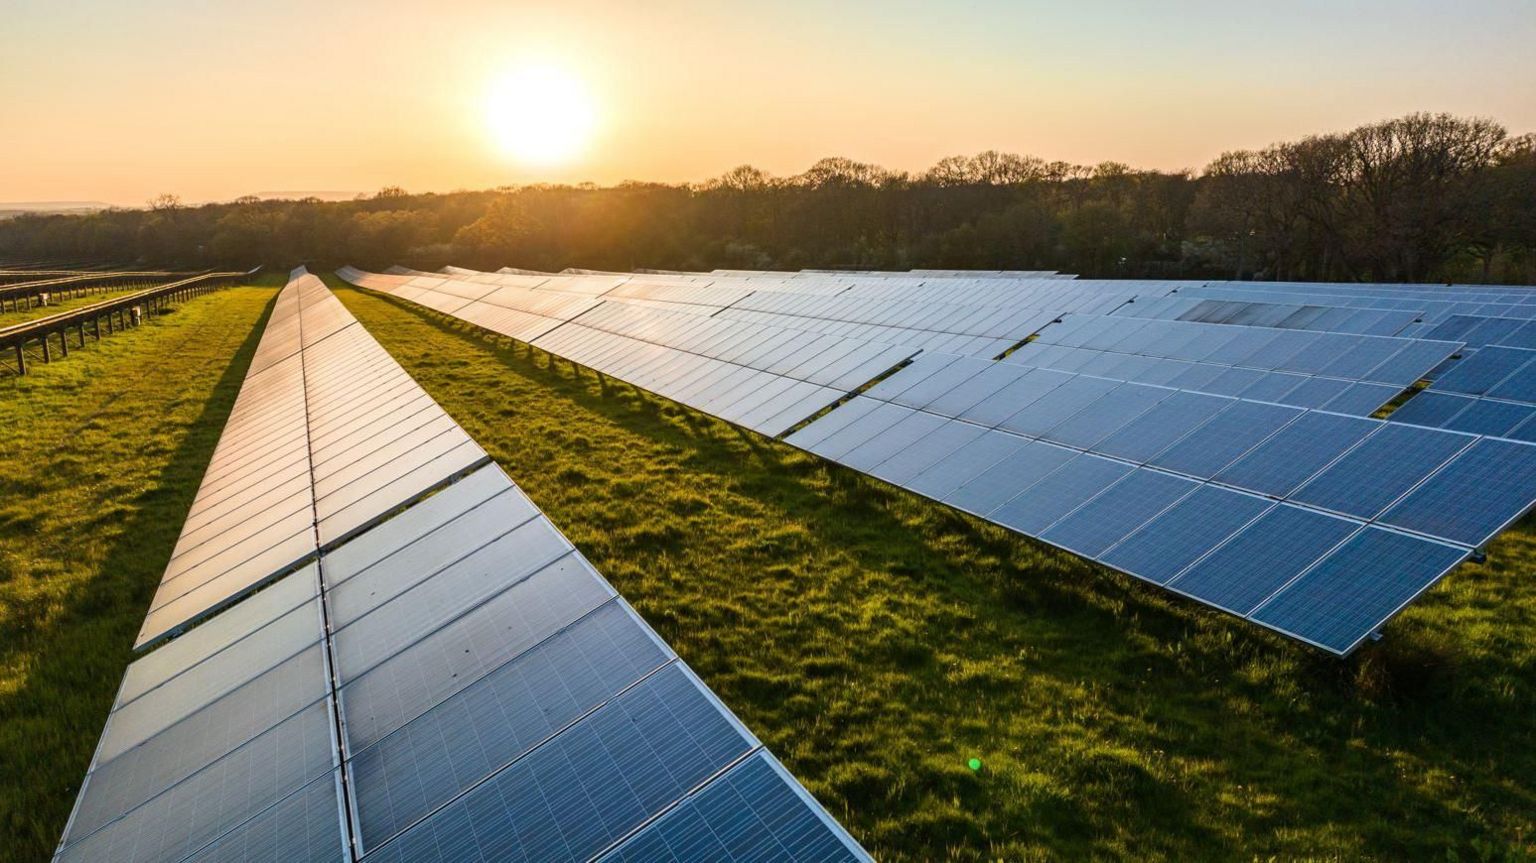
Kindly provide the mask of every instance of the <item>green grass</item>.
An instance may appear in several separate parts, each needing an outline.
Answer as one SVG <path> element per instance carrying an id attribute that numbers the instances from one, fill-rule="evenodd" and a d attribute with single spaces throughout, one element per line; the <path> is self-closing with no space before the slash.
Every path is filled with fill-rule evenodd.
<path id="1" fill-rule="evenodd" d="M 525 489 L 715 690 L 881 860 L 1206 859 L 1524 859 L 1536 854 L 1531 812 L 1536 812 L 1536 598 L 1526 583 L 1536 557 L 1536 534 L 1525 524 L 1495 544 L 1489 565 L 1463 568 L 1389 627 L 1385 641 L 1342 663 L 857 474 L 532 351 L 386 298 L 345 289 L 342 300 Z M 0 380 L 4 440 L 0 513 L 0 806 L 7 838 L 0 859 L 40 860 L 56 841 L 128 656 L 128 649 L 244 371 L 255 323 L 272 292 L 232 290 L 202 298 L 146 328 L 102 342 L 30 377 Z"/>
<path id="2" fill-rule="evenodd" d="M 150 285 L 146 283 L 102 292 L 57 298 L 47 306 L 34 306 L 29 309 L 24 304 L 18 309 L 13 311 L 9 309 L 8 300 L 6 309 L 0 312 L 0 327 L 6 327 L 119 297 L 127 294 L 146 289 Z M 74 341 L 70 348 L 74 349 Z"/>
<path id="3" fill-rule="evenodd" d="M 0 860 L 45 860 L 56 845 L 130 654 L 131 645 L 254 349 L 255 328 L 276 293 L 268 286 L 224 290 L 189 301 L 143 326 L 110 336 L 50 365 L 35 364 L 27 376 L 0 375 L 0 837 Z"/>
<path id="4" fill-rule="evenodd" d="M 1390 626 L 1385 640 L 1343 663 L 857 474 L 656 398 L 391 299 L 344 289 L 341 298 L 399 360 L 504 467 L 694 668 L 876 856 L 884 860 L 1073 859 L 1516 859 L 1536 853 L 1536 662 L 1536 594 L 1525 582 L 1536 556 L 1536 536 L 1524 525 L 1494 545 L 1490 565 L 1464 567 Z M 972 755 L 985 762 L 979 774 L 965 766 Z"/>

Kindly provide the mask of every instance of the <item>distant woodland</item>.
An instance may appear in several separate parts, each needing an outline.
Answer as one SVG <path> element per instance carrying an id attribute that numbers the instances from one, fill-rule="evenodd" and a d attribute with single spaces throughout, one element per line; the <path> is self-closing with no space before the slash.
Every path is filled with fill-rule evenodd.
<path id="1" fill-rule="evenodd" d="M 1536 284 L 1536 135 L 1513 136 L 1492 120 L 1417 114 L 1341 132 L 1223 154 L 1197 173 L 1148 171 L 1113 162 L 1084 166 L 998 152 L 947 158 L 920 174 L 907 174 L 842 158 L 823 159 L 798 176 L 775 177 L 745 165 L 707 182 L 683 186 L 629 181 L 612 187 L 543 185 L 416 195 L 394 187 L 351 201 L 239 199 L 230 203 L 188 206 L 165 194 L 142 209 L 114 209 L 87 215 L 27 215 L 0 222 L 0 259 L 111 262 L 190 267 L 334 265 L 498 268 L 680 269 L 919 268 L 1053 269 L 1100 277 L 1419 282 L 1446 281 Z"/>

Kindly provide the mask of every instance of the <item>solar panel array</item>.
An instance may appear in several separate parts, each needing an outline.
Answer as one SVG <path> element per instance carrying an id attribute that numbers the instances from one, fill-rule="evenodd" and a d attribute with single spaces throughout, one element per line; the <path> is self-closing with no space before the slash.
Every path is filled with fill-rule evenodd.
<path id="1" fill-rule="evenodd" d="M 481 455 L 462 467 L 463 431 L 405 375 L 318 280 L 299 271 L 281 294 L 242 392 L 242 423 L 226 427 L 248 449 L 296 436 L 309 442 L 309 555 L 129 666 L 55 859 L 62 861 L 357 860 L 516 860 L 691 859 L 787 860 L 870 859 L 677 657 L 507 476 Z M 284 527 L 252 534 L 283 542 Z M 254 482 L 237 495 L 268 498 Z M 300 369 L 295 378 L 272 375 L 286 364 Z"/>
<path id="2" fill-rule="evenodd" d="M 1393 421 L 1536 442 L 1536 350 L 1499 347 L 1484 347 L 1455 362 L 1423 392 L 1416 394 L 1391 415 Z"/>
<path id="3" fill-rule="evenodd" d="M 927 355 L 787 438 L 789 443 L 1338 653 L 1348 653 L 1408 602 L 1536 502 L 1536 446 L 1170 388 L 938 355 Z M 1371 569 L 1339 569 L 1361 543 L 1378 550 Z"/>
<path id="4" fill-rule="evenodd" d="M 278 299 L 136 643 L 141 648 L 214 611 L 316 553 L 318 545 L 332 543 L 451 476 L 487 460 L 486 454 L 426 395 L 313 275 L 296 276 Z"/>
<path id="5" fill-rule="evenodd" d="M 1408 337 L 1472 307 L 1524 305 L 1505 290 L 1171 282 L 1095 282 L 963 274 L 754 273 L 548 274 L 420 275 L 411 287 L 468 279 L 490 286 L 520 279 L 530 292 L 582 294 L 602 302 L 533 342 L 586 365 L 600 362 L 636 331 L 666 349 L 688 330 L 682 321 L 746 320 L 794 330 L 856 335 L 914 351 L 916 358 L 893 373 L 838 381 L 853 397 L 811 421 L 786 426 L 790 443 L 1336 653 L 1348 654 L 1412 600 L 1536 503 L 1536 448 L 1516 438 L 1536 407 L 1508 397 L 1527 362 L 1452 340 Z M 1385 422 L 1369 418 L 1426 377 L 1436 381 Z M 614 375 L 667 396 L 668 381 L 617 366 Z M 560 340 L 565 329 L 597 329 L 578 352 Z M 1437 404 L 1448 414 L 1443 429 L 1414 417 Z M 611 317 L 626 326 L 582 327 Z M 729 419 L 707 402 L 683 401 Z M 1472 379 L 1489 378 L 1483 391 L 1467 389 Z"/>

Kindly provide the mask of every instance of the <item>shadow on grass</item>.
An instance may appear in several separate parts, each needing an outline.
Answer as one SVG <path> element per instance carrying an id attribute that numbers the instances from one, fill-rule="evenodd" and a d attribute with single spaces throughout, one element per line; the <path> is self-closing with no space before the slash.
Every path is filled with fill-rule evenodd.
<path id="1" fill-rule="evenodd" d="M 345 291 L 343 298 L 384 305 L 435 332 L 433 346 L 414 345 L 385 325 L 369 327 L 520 482 L 574 486 L 559 498 L 536 497 L 618 587 L 879 857 L 893 859 L 1108 856 L 1189 859 L 1271 856 L 1407 858 L 1516 856 L 1531 838 L 1519 828 L 1533 791 L 1531 749 L 1508 743 L 1531 738 L 1531 668 L 1508 665 L 1492 654 L 1462 655 L 1420 625 L 1394 625 L 1386 642 L 1339 661 L 992 525 L 445 316 L 387 296 Z M 678 570 L 681 589 L 720 577 L 718 588 L 697 591 L 702 609 L 681 610 L 642 570 L 693 550 L 708 561 L 713 538 L 657 523 L 604 535 L 611 522 L 583 528 L 575 518 L 601 519 L 641 498 L 663 523 L 673 491 L 647 475 L 602 481 L 580 462 L 621 455 L 586 451 L 556 477 L 521 477 L 509 459 L 522 433 L 493 403 L 517 390 L 488 377 L 459 393 L 481 361 L 502 378 L 543 388 L 548 410 L 573 414 L 559 432 L 567 449 L 582 450 L 589 426 L 608 422 L 651 452 L 675 452 L 689 485 L 728 488 L 758 506 L 747 550 L 719 549 L 720 566 L 759 566 L 739 584 L 698 566 Z M 790 615 L 752 619 L 735 600 L 755 588 L 806 593 Z M 856 574 L 827 605 L 810 564 L 847 558 Z M 966 746 L 1000 752 L 997 784 L 960 766 Z M 811 525 L 807 535 L 772 529 L 781 522 Z M 1512 675 L 1525 685 L 1513 688 L 1491 685 Z M 576 497 L 600 502 L 582 511 Z"/>
<path id="2" fill-rule="evenodd" d="M 24 684 L 0 695 L 0 716 L 8 722 L 36 725 L 39 733 L 27 736 L 25 750 L 0 753 L 0 764 L 12 779 L 26 784 L 35 806 L 5 814 L 7 842 L 0 844 L 0 860 L 47 860 L 58 841 L 109 710 L 145 610 L 161 576 L 275 302 L 275 295 L 220 375 L 199 415 L 189 426 L 153 482 L 131 501 L 114 501 L 113 519 L 121 526 L 117 539 L 104 553 L 99 571 L 49 603 L 59 610 L 35 617 L 47 623 L 35 624 L 0 650 L 0 663 L 27 662 Z"/>

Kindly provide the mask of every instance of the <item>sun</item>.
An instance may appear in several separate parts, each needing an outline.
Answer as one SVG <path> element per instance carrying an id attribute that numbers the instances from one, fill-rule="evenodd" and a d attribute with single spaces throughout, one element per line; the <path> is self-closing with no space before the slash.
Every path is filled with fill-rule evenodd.
<path id="1" fill-rule="evenodd" d="M 545 166 L 566 163 L 581 155 L 590 144 L 596 125 L 596 106 L 589 90 L 579 77 L 556 65 L 536 65 L 516 69 L 495 80 L 490 88 L 486 106 L 486 121 L 498 147 L 510 157 L 530 165 Z"/>

